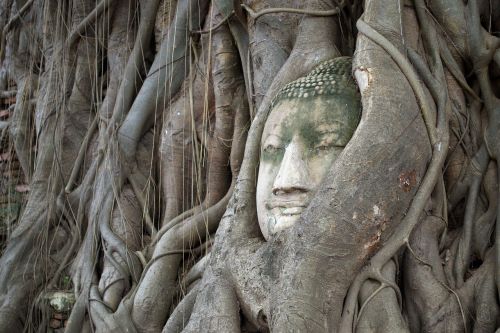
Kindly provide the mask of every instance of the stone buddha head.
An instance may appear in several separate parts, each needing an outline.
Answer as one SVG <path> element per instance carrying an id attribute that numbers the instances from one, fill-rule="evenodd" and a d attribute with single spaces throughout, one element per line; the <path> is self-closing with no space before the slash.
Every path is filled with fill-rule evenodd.
<path id="1" fill-rule="evenodd" d="M 265 125 L 261 141 L 261 151 L 256 200 L 259 225 L 265 239 L 269 239 L 277 232 L 292 226 L 296 222 L 311 200 L 332 164 L 337 158 L 351 138 L 359 122 L 361 111 L 360 95 L 351 74 L 351 59 L 347 57 L 340 57 L 323 62 L 306 76 L 288 84 L 280 90 L 272 102 L 270 114 Z"/>

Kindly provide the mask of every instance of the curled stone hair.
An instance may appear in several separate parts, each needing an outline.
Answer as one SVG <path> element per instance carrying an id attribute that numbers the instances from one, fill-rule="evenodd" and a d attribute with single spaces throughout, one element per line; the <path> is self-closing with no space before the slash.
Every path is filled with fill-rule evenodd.
<path id="1" fill-rule="evenodd" d="M 299 98 L 307 98 L 319 96 L 336 96 L 340 95 L 348 98 L 359 99 L 359 93 L 356 85 L 351 73 L 351 69 L 352 65 L 350 57 L 340 57 L 328 60 L 316 67 L 307 75 L 289 83 L 282 88 L 277 94 L 272 103 L 273 107 L 279 102 L 285 100 L 291 100 Z"/>

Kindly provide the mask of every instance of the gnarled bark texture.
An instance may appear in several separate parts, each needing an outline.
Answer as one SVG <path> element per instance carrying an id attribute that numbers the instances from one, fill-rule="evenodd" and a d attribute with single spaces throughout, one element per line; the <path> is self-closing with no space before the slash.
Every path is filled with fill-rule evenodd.
<path id="1" fill-rule="evenodd" d="M 500 1 L 417 0 L 311 1 L 281 0 L 125 0 L 0 0 L 0 162 L 8 188 L 0 188 L 0 213 L 21 205 L 19 217 L 2 222 L 8 232 L 0 259 L 0 331 L 133 332 L 494 332 L 500 327 L 500 229 L 499 225 L 500 81 Z M 296 224 L 265 241 L 260 230 L 256 212 L 256 187 L 263 129 L 275 95 L 286 84 L 305 75 L 322 62 L 340 56 L 352 56 L 352 72 L 361 93 L 362 118 L 351 140 L 330 168 L 314 198 Z M 15 175 L 24 186 L 12 186 Z"/>

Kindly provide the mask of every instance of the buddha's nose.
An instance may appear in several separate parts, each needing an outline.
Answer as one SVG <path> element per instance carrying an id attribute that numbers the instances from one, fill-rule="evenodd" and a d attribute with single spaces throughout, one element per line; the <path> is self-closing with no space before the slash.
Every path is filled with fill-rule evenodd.
<path id="1" fill-rule="evenodd" d="M 272 191 L 274 195 L 298 192 L 300 193 L 307 192 L 311 190 L 309 170 L 306 161 L 305 163 L 304 149 L 296 140 L 292 140 L 285 150 L 284 156 L 277 175 L 274 182 Z"/>

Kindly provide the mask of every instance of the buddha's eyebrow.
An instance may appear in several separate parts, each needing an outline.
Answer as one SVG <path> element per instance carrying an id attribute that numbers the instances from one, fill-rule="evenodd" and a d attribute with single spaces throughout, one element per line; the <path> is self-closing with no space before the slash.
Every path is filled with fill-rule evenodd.
<path id="1" fill-rule="evenodd" d="M 264 143 L 270 138 L 274 137 L 281 141 L 282 139 L 282 137 L 276 134 L 268 134 L 262 141 L 262 143 Z"/>
<path id="2" fill-rule="evenodd" d="M 318 125 L 317 127 L 317 131 L 321 133 L 332 132 L 337 132 L 341 131 L 342 128 L 351 128 L 350 123 L 336 120 L 333 121 L 332 121 L 327 124 L 323 123 Z"/>
<path id="3" fill-rule="evenodd" d="M 336 128 L 328 128 L 323 130 L 319 129 L 317 132 L 318 134 L 316 139 L 315 142 L 318 143 L 323 142 L 321 141 L 326 140 L 330 141 L 331 138 L 331 140 L 330 145 L 335 146 L 344 146 L 346 145 L 342 143 L 343 141 L 340 129 Z"/>
<path id="4" fill-rule="evenodd" d="M 333 124 L 325 125 L 323 124 L 317 127 L 316 131 L 320 134 L 337 133 L 339 132 L 340 128 L 338 122 L 337 124 Z"/>
<path id="5" fill-rule="evenodd" d="M 326 127 L 326 128 L 342 126 L 347 126 L 348 124 L 348 122 L 336 119 L 330 119 L 326 117 L 324 118 L 322 118 L 318 119 L 320 123 L 319 122 L 318 127 Z"/>
<path id="6" fill-rule="evenodd" d="M 321 130 L 323 129 L 318 129 L 318 133 L 321 135 L 330 134 L 337 134 L 339 131 L 339 129 L 327 129 Z"/>

